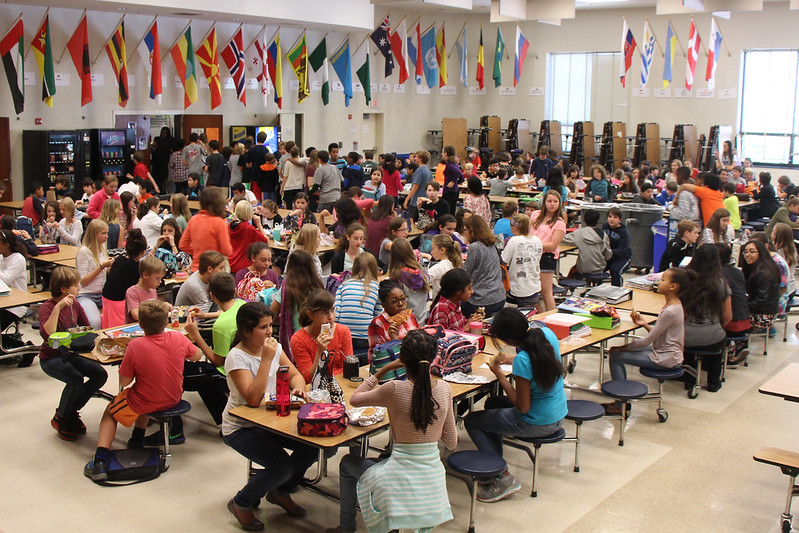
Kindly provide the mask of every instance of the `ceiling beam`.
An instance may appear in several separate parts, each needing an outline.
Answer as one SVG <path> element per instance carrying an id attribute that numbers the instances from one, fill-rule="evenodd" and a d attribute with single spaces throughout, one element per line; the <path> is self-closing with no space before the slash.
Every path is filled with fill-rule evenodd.
<path id="1" fill-rule="evenodd" d="M 538 20 L 571 19 L 575 18 L 575 5 L 573 0 L 491 0 L 490 22 L 495 23 L 522 20 Z"/>

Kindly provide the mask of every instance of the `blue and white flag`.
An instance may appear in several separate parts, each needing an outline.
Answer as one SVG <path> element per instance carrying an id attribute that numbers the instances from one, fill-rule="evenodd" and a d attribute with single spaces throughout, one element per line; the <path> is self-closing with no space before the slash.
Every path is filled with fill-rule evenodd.
<path id="1" fill-rule="evenodd" d="M 351 60 L 349 42 L 349 36 L 344 41 L 331 57 L 330 62 L 338 76 L 343 86 L 345 99 L 345 106 L 348 106 L 353 94 L 351 67 Z"/>
<path id="2" fill-rule="evenodd" d="M 439 78 L 438 71 L 438 65 L 436 57 L 436 53 L 435 36 L 436 36 L 435 25 L 433 25 L 421 35 L 421 54 L 424 74 L 428 88 L 432 88 L 438 85 Z"/>
<path id="3" fill-rule="evenodd" d="M 641 88 L 645 87 L 647 84 L 654 55 L 654 51 L 656 42 L 654 34 L 647 20 L 645 22 L 642 44 L 642 51 L 641 58 L 642 62 L 641 71 Z"/>
<path id="4" fill-rule="evenodd" d="M 460 58 L 460 67 L 459 80 L 463 83 L 464 87 L 468 87 L 468 81 L 467 44 L 467 35 L 465 27 L 460 38 L 457 42 L 456 40 L 455 46 Z"/>

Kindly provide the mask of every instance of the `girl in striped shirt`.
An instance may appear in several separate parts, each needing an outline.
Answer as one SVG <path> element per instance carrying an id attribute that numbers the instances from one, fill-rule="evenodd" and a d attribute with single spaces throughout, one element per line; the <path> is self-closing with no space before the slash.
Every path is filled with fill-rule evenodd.
<path id="1" fill-rule="evenodd" d="M 352 269 L 353 277 L 342 284 L 336 292 L 335 301 L 335 308 L 336 322 L 346 326 L 350 329 L 352 335 L 353 351 L 361 360 L 364 365 L 369 347 L 369 337 L 368 328 L 373 319 L 383 313 L 383 308 L 379 301 L 378 294 L 379 285 L 377 280 L 379 275 L 376 259 L 371 253 L 364 253 L 355 258 Z"/>

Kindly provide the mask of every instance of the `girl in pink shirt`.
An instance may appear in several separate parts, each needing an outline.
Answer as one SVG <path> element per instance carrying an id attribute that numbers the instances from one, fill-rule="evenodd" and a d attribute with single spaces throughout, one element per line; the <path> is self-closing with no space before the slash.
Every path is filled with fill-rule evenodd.
<path id="1" fill-rule="evenodd" d="M 558 248 L 565 234 L 566 226 L 566 215 L 563 206 L 560 193 L 554 190 L 549 190 L 543 196 L 542 201 L 543 209 L 534 213 L 531 222 L 530 234 L 539 237 L 543 245 L 543 253 L 540 262 L 541 293 L 543 298 L 539 300 L 537 308 L 540 312 L 555 309 L 555 302 L 553 292 L 553 283 L 554 275 L 557 269 L 557 260 L 559 256 Z"/>

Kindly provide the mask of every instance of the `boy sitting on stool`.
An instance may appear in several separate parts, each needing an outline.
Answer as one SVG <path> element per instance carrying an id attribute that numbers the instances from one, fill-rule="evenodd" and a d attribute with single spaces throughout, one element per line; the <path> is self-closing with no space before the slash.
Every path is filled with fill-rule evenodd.
<path id="1" fill-rule="evenodd" d="M 174 331 L 164 332 L 168 322 L 169 305 L 159 300 L 149 300 L 141 303 L 139 310 L 139 322 L 146 336 L 130 340 L 119 370 L 119 382 L 122 390 L 106 409 L 100 423 L 97 449 L 93 458 L 84 468 L 84 475 L 95 481 L 107 480 L 107 469 L 111 453 L 110 448 L 114 439 L 118 421 L 126 427 L 134 425 L 133 434 L 128 443 L 128 448 L 144 448 L 144 432 L 150 417 L 146 414 L 173 407 L 180 401 L 183 389 L 183 377 L 184 359 L 199 361 L 203 353 L 181 333 Z M 132 386 L 125 388 L 135 380 Z"/>

